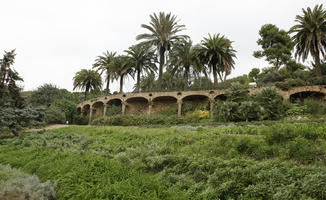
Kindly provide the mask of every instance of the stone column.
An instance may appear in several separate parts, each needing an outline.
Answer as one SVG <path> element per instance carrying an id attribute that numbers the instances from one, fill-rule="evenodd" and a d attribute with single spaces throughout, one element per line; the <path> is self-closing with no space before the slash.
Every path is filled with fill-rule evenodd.
<path id="1" fill-rule="evenodd" d="M 182 100 L 179 100 L 177 101 L 178 105 L 178 117 L 181 117 L 182 115 Z"/>
<path id="2" fill-rule="evenodd" d="M 212 118 L 213 117 L 214 107 L 215 100 L 214 99 L 210 99 L 210 117 Z"/>
<path id="3" fill-rule="evenodd" d="M 84 116 L 83 115 L 83 107 L 81 107 L 80 113 L 80 117 Z"/>
<path id="4" fill-rule="evenodd" d="M 106 103 L 104 104 L 103 117 L 105 117 L 106 116 L 107 108 L 108 105 Z"/>
<path id="5" fill-rule="evenodd" d="M 153 103 L 150 99 L 148 103 L 149 103 L 148 111 L 148 115 L 151 115 L 152 113 L 152 109 Z"/>
<path id="6" fill-rule="evenodd" d="M 122 115 L 125 115 L 126 104 L 123 100 L 123 102 L 121 102 L 122 108 Z"/>
<path id="7" fill-rule="evenodd" d="M 88 125 L 90 125 L 92 120 L 93 112 L 93 108 L 94 107 L 90 106 L 90 110 L 89 121 Z"/>

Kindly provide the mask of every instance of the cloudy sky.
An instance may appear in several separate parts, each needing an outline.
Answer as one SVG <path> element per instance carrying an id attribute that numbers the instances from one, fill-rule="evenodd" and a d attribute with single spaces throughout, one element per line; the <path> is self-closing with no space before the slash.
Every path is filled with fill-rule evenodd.
<path id="1" fill-rule="evenodd" d="M 72 78 L 76 72 L 84 68 L 90 69 L 96 57 L 106 50 L 115 51 L 120 54 L 130 46 L 136 43 L 135 36 L 146 31 L 139 26 L 149 23 L 149 15 L 160 11 L 169 12 L 178 16 L 179 23 L 186 25 L 187 30 L 183 32 L 189 35 L 194 43 L 198 43 L 209 34 L 221 33 L 233 41 L 234 49 L 238 51 L 235 68 L 230 77 L 234 77 L 248 72 L 254 67 L 262 68 L 269 65 L 264 61 L 254 58 L 251 53 L 259 48 L 256 43 L 260 27 L 267 23 L 272 23 L 283 29 L 287 30 L 294 25 L 295 16 L 302 13 L 301 9 L 314 6 L 326 2 L 324 0 L 193 0 L 81 0 L 0 0 L 0 23 L 1 27 L 0 40 L 0 54 L 6 50 L 16 49 L 17 55 L 14 67 L 24 79 L 24 90 L 32 90 L 45 83 L 52 83 L 61 88 L 72 90 Z M 130 78 L 126 82 L 125 90 L 130 91 L 135 82 Z M 111 91 L 118 90 L 118 83 L 113 83 Z"/>

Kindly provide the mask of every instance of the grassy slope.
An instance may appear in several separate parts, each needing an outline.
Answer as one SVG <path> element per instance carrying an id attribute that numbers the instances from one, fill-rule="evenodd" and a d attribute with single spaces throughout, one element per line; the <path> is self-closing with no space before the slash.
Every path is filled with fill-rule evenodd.
<path id="1" fill-rule="evenodd" d="M 218 198 L 223 199 L 305 199 L 309 198 L 325 199 L 326 183 L 326 168 L 324 167 L 326 151 L 325 139 L 326 127 L 323 123 L 315 123 L 296 125 L 282 124 L 265 127 L 200 128 L 196 130 L 189 130 L 165 128 L 98 127 L 82 126 L 73 126 L 46 132 L 28 133 L 19 138 L 0 139 L 0 163 L 9 164 L 31 174 L 35 173 L 42 181 L 49 180 L 58 182 L 57 198 L 61 199 L 214 199 Z"/>

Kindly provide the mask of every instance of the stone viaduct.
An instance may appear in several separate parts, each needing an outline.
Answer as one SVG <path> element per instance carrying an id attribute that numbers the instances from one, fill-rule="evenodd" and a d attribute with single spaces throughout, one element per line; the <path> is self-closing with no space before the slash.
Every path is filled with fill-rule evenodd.
<path id="1" fill-rule="evenodd" d="M 178 116 L 182 116 L 182 106 L 184 102 L 189 101 L 193 103 L 209 102 L 208 104 L 210 112 L 212 114 L 215 100 L 219 99 L 224 101 L 226 98 L 225 94 L 226 90 L 201 90 L 199 91 L 185 91 L 163 92 L 128 93 L 105 96 L 85 101 L 77 105 L 77 111 L 80 115 L 89 116 L 89 123 L 94 117 L 105 116 L 108 109 L 110 109 L 112 105 L 121 106 L 122 114 L 143 114 L 151 115 L 173 106 L 177 106 L 178 112 Z M 295 87 L 285 91 L 278 88 L 275 90 L 282 95 L 284 100 L 289 100 L 293 98 L 300 98 L 308 95 L 309 96 L 313 95 L 324 99 L 326 95 L 326 85 L 319 85 L 317 86 L 309 86 Z M 254 94 L 262 89 L 260 88 L 247 89 L 249 94 Z"/>

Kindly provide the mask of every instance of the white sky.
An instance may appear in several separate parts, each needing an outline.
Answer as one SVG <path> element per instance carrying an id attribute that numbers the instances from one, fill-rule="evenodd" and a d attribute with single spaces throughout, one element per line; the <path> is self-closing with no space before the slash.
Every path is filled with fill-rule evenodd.
<path id="1" fill-rule="evenodd" d="M 61 88 L 72 90 L 72 78 L 76 72 L 84 68 L 90 68 L 98 55 L 107 50 L 121 52 L 137 42 L 134 37 L 147 31 L 139 26 L 143 24 L 148 24 L 150 20 L 149 15 L 160 11 L 169 12 L 178 16 L 179 23 L 186 25 L 187 30 L 183 32 L 189 35 L 195 44 L 199 42 L 209 34 L 221 33 L 234 42 L 233 46 L 237 53 L 235 69 L 229 78 L 247 73 L 254 67 L 262 68 L 268 66 L 267 62 L 253 57 L 253 51 L 258 49 L 256 42 L 259 36 L 258 32 L 262 25 L 269 23 L 274 24 L 280 28 L 287 30 L 294 25 L 295 16 L 302 13 L 301 9 L 314 6 L 325 2 L 325 0 L 195 0 L 124 0 L 117 1 L 105 0 L 0 0 L 0 23 L 1 27 L 0 40 L 0 56 L 2 57 L 4 49 L 8 51 L 15 48 L 17 53 L 15 68 L 24 79 L 24 90 L 33 90 L 45 83 L 52 83 Z M 124 91 L 130 91 L 134 83 L 131 77 L 124 86 Z M 111 84 L 111 91 L 118 90 L 118 83 Z"/>

